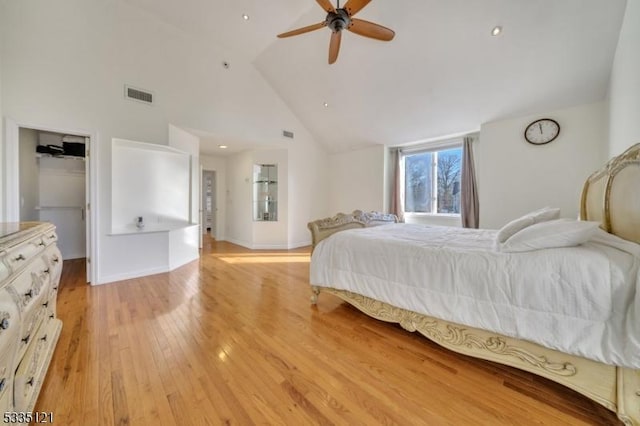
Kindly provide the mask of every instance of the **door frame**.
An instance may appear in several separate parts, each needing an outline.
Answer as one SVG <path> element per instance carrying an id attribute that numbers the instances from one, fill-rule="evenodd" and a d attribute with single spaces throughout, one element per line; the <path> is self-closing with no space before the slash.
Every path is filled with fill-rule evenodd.
<path id="1" fill-rule="evenodd" d="M 85 190 L 90 195 L 85 197 L 85 207 L 88 219 L 86 232 L 88 236 L 87 259 L 87 281 L 96 284 L 98 275 L 98 237 L 97 232 L 98 227 L 97 179 L 98 169 L 94 146 L 98 146 L 99 136 L 97 132 L 75 129 L 59 128 L 31 123 L 19 122 L 8 117 L 4 117 L 4 124 L 5 134 L 4 143 L 5 147 L 3 168 L 5 169 L 5 189 L 4 220 L 8 222 L 20 222 L 19 208 L 20 204 L 19 175 L 19 128 L 25 128 L 43 131 L 81 136 L 89 139 L 89 144 L 86 148 L 88 155 L 86 162 Z"/>

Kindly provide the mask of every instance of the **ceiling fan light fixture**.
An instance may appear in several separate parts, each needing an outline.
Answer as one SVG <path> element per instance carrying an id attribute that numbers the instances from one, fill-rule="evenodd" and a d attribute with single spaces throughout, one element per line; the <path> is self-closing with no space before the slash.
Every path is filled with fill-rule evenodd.
<path id="1" fill-rule="evenodd" d="M 362 36 L 381 41 L 391 41 L 395 35 L 394 31 L 375 23 L 352 17 L 372 1 L 370 0 L 348 0 L 341 8 L 339 0 L 335 8 L 330 0 L 315 0 L 327 14 L 325 20 L 316 24 L 310 25 L 283 33 L 277 35 L 278 38 L 285 38 L 302 34 L 317 30 L 326 27 L 332 31 L 329 47 L 328 63 L 332 64 L 336 62 L 339 53 L 343 29 Z"/>
<path id="2" fill-rule="evenodd" d="M 328 108 L 329 106 L 330 105 L 326 102 L 324 102 L 323 105 L 325 108 Z"/>
<path id="3" fill-rule="evenodd" d="M 349 27 L 351 23 L 351 19 L 347 13 L 344 9 L 337 9 L 335 13 L 330 11 L 326 19 L 327 26 L 334 32 L 338 32 Z"/>
<path id="4" fill-rule="evenodd" d="M 492 29 L 491 34 L 493 36 L 497 36 L 501 34 L 502 32 L 502 27 L 500 26 L 496 26 Z"/>
<path id="5" fill-rule="evenodd" d="M 243 14 L 242 17 L 243 20 L 248 21 L 250 19 L 249 15 L 245 14 Z"/>

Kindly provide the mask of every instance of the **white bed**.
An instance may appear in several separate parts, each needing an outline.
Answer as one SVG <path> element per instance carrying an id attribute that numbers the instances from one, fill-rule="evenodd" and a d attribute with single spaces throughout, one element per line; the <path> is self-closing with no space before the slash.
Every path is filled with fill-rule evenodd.
<path id="1" fill-rule="evenodd" d="M 504 253 L 495 248 L 496 231 L 462 229 L 396 224 L 394 215 L 356 212 L 310 223 L 314 245 L 311 267 L 312 301 L 316 302 L 320 291 L 335 294 L 374 318 L 400 323 L 407 330 L 419 332 L 449 349 L 524 369 L 566 385 L 614 411 L 626 425 L 640 425 L 640 248 L 640 184 L 640 147 L 638 143 L 586 180 L 580 212 L 583 219 L 599 221 L 607 232 L 600 231 L 592 241 L 576 247 L 546 249 L 522 253 Z"/>

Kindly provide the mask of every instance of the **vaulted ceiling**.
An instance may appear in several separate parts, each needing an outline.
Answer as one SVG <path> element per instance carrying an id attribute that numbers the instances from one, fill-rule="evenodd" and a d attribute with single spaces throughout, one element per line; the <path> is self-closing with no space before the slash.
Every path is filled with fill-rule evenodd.
<path id="1" fill-rule="evenodd" d="M 166 23 L 231 51 L 236 59 L 252 63 L 316 139 L 334 152 L 372 144 L 400 144 L 479 129 L 481 123 L 519 115 L 543 113 L 551 110 L 604 99 L 626 2 L 621 0 L 374 0 L 356 16 L 392 28 L 397 34 L 392 42 L 381 42 L 345 32 L 339 57 L 334 65 L 327 64 L 330 30 L 326 28 L 288 39 L 277 39 L 275 34 L 325 20 L 325 13 L 314 0 L 186 0 L 179 2 L 168 0 L 125 0 L 128 4 L 144 9 Z M 493 37 L 490 30 L 498 25 L 504 29 L 501 35 Z"/>

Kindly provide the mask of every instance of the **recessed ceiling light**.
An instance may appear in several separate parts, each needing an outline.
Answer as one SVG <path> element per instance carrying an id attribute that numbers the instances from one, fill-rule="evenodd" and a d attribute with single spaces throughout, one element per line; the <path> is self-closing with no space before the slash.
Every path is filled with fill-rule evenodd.
<path id="1" fill-rule="evenodd" d="M 323 105 L 326 109 L 329 105 L 327 102 L 324 102 Z"/>
<path id="2" fill-rule="evenodd" d="M 226 149 L 229 147 L 226 145 L 219 145 L 217 146 L 221 149 Z"/>
<path id="3" fill-rule="evenodd" d="M 491 32 L 492 36 L 496 36 L 500 35 L 502 31 L 502 27 L 500 26 L 495 26 L 492 30 Z"/>
<path id="4" fill-rule="evenodd" d="M 250 19 L 249 15 L 245 14 L 242 15 L 243 20 L 248 21 Z"/>

